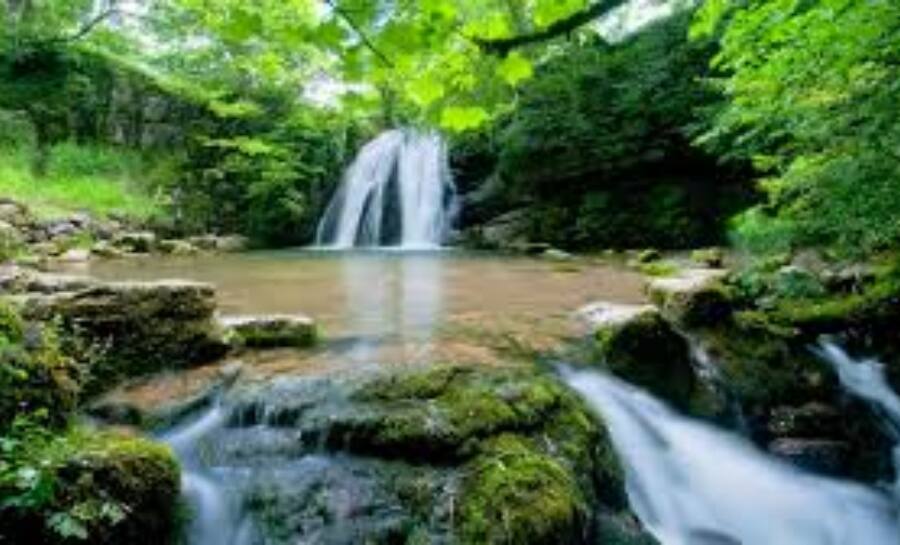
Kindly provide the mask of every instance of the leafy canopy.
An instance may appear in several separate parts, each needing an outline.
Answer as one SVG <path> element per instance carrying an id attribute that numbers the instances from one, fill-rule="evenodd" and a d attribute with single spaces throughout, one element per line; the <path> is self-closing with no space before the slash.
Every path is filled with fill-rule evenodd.
<path id="1" fill-rule="evenodd" d="M 724 155 L 750 159 L 766 176 L 761 185 L 770 197 L 767 206 L 750 211 L 738 223 L 738 237 L 752 246 L 783 251 L 793 246 L 830 245 L 849 253 L 874 251 L 900 242 L 900 105 L 900 4 L 894 0 L 755 0 L 738 8 L 727 0 L 709 0 L 699 15 L 693 31 L 696 36 L 720 32 L 720 51 L 713 63 L 725 75 L 714 82 L 725 98 L 699 142 Z"/>

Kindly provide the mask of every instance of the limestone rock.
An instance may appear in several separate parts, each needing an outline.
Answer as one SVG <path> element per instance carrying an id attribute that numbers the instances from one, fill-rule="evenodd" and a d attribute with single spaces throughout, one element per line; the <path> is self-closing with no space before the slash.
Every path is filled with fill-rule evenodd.
<path id="1" fill-rule="evenodd" d="M 193 246 L 202 250 L 221 252 L 239 252 L 247 249 L 249 243 L 246 238 L 238 235 L 228 235 L 224 236 L 212 235 L 203 235 L 188 238 L 188 242 Z"/>
<path id="2" fill-rule="evenodd" d="M 252 348 L 305 347 L 311 346 L 316 343 L 317 333 L 316 323 L 310 318 L 302 315 L 270 315 L 268 316 L 238 316 L 224 317 L 219 320 L 226 330 L 226 335 L 238 345 Z"/>
<path id="3" fill-rule="evenodd" d="M 844 473 L 850 452 L 849 445 L 845 442 L 826 439 L 781 438 L 772 442 L 769 446 L 769 451 L 775 455 L 807 470 L 830 475 L 838 475 Z"/>
<path id="4" fill-rule="evenodd" d="M 132 232 L 128 233 L 120 233 L 112 240 L 115 246 L 129 252 L 138 253 L 148 253 L 154 250 L 156 246 L 157 239 L 155 234 L 151 232 Z"/>
<path id="5" fill-rule="evenodd" d="M 102 258 L 112 259 L 124 257 L 125 253 L 110 242 L 105 240 L 101 240 L 93 245 L 91 248 L 91 253 Z"/>
<path id="6" fill-rule="evenodd" d="M 722 283 L 728 274 L 726 270 L 718 269 L 686 269 L 673 276 L 654 278 L 648 281 L 647 290 L 652 301 L 659 306 L 666 317 L 679 325 L 690 328 L 716 325 L 730 318 L 732 309 L 730 295 Z"/>
<path id="7" fill-rule="evenodd" d="M 64 328 L 80 342 L 93 357 L 84 356 L 91 362 L 89 390 L 94 392 L 106 389 L 126 378 L 152 373 L 164 369 L 176 369 L 212 361 L 224 355 L 228 348 L 219 334 L 213 315 L 215 308 L 215 295 L 213 287 L 206 284 L 181 281 L 163 281 L 147 283 L 127 282 L 94 285 L 80 291 L 32 298 L 25 307 L 26 315 L 41 319 L 61 318 Z"/>
<path id="8" fill-rule="evenodd" d="M 158 247 L 159 251 L 163 253 L 178 256 L 185 256 L 197 254 L 200 250 L 189 242 L 182 240 L 171 240 L 167 239 L 159 242 Z"/>
<path id="9" fill-rule="evenodd" d="M 594 326 L 598 356 L 613 373 L 656 394 L 681 407 L 687 407 L 695 390 L 696 378 L 691 364 L 689 345 L 671 326 L 654 307 L 647 305 L 624 305 L 605 303 L 597 303 L 581 311 Z"/>
<path id="10" fill-rule="evenodd" d="M 90 250 L 77 248 L 73 248 L 62 253 L 57 259 L 62 262 L 69 263 L 84 263 L 90 260 L 91 256 Z"/>

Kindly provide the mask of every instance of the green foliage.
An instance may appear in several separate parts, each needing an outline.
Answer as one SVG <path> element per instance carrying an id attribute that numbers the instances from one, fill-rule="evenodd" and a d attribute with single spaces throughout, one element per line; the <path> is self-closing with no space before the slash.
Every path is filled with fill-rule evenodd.
<path id="1" fill-rule="evenodd" d="M 59 426 L 66 422 L 70 412 L 76 404 L 80 387 L 78 367 L 62 352 L 54 325 L 25 324 L 14 309 L 6 303 L 0 303 L 0 391 L 4 392 L 0 402 L 0 433 L 12 424 L 18 415 L 33 415 L 46 425 Z"/>
<path id="2" fill-rule="evenodd" d="M 719 168 L 714 158 L 692 149 L 690 142 L 698 108 L 706 107 L 715 97 L 697 82 L 706 75 L 713 48 L 709 43 L 692 43 L 686 38 L 691 15 L 686 12 L 648 27 L 620 44 L 608 45 L 597 38 L 559 48 L 537 67 L 533 78 L 522 84 L 516 110 L 492 126 L 493 138 L 484 138 L 488 153 L 498 154 L 498 175 L 504 180 L 503 197 L 505 210 L 529 207 L 528 237 L 532 240 L 581 249 L 643 247 L 679 248 L 720 242 L 726 217 L 747 201 L 733 167 Z M 471 175 L 485 178 L 476 164 Z M 468 185 L 468 171 L 462 171 L 463 185 Z M 464 152 L 472 155 L 468 138 Z M 489 217 L 498 213 L 493 209 L 482 214 Z"/>
<path id="3" fill-rule="evenodd" d="M 900 53 L 900 5 L 891 1 L 818 0 L 804 3 L 767 0 L 725 10 L 722 2 L 709 2 L 704 9 L 697 33 L 721 27 L 721 50 L 713 64 L 725 75 L 715 82 L 727 101 L 711 117 L 711 124 L 699 142 L 724 155 L 750 159 L 767 177 L 760 183 L 770 202 L 738 219 L 735 228 L 738 241 L 757 251 L 781 251 L 796 247 L 830 245 L 847 254 L 865 254 L 896 245 L 900 238 L 900 164 L 896 151 L 900 140 L 896 99 L 900 86 L 900 71 L 895 60 Z"/>
<path id="4" fill-rule="evenodd" d="M 24 203 L 39 216 L 50 217 L 85 210 L 102 217 L 114 214 L 138 220 L 148 220 L 163 214 L 159 201 L 153 196 L 152 183 L 168 176 L 171 168 L 166 162 L 150 158 L 144 159 L 131 150 L 96 146 L 80 146 L 70 142 L 63 142 L 49 150 L 49 170 L 45 176 L 37 178 L 31 169 L 33 149 L 26 147 L 14 147 L 0 148 L 0 194 Z"/>
<path id="5" fill-rule="evenodd" d="M 18 418 L 11 429 L 0 437 L 0 537 L 23 543 L 42 543 L 50 545 L 68 543 L 112 544 L 117 543 L 151 543 L 168 539 L 172 533 L 179 478 L 178 468 L 170 449 L 142 439 L 111 433 L 104 433 L 73 427 L 62 433 L 54 433 L 26 418 Z"/>

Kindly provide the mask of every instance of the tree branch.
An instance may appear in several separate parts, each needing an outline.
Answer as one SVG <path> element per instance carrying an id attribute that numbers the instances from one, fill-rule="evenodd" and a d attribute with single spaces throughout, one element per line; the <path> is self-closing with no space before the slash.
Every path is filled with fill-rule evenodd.
<path id="1" fill-rule="evenodd" d="M 501 56 L 506 56 L 510 51 L 523 46 L 549 40 L 558 36 L 572 32 L 580 27 L 597 19 L 629 1 L 630 0 L 598 0 L 583 9 L 540 30 L 507 38 L 489 39 L 472 38 L 473 40 L 484 52 Z"/>
<path id="2" fill-rule="evenodd" d="M 384 53 L 380 51 L 356 22 L 350 13 L 346 10 L 342 8 L 333 0 L 324 0 L 324 1 L 357 35 L 371 52 L 388 67 L 393 68 L 394 64 Z"/>

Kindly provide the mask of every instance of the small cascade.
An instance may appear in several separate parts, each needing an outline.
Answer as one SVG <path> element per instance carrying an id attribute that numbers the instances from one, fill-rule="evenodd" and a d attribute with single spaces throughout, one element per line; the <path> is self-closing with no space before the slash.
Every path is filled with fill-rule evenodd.
<path id="1" fill-rule="evenodd" d="M 251 545 L 253 536 L 252 526 L 240 519 L 238 510 L 217 477 L 204 467 L 201 445 L 203 440 L 225 424 L 225 412 L 217 403 L 196 419 L 176 428 L 161 437 L 162 441 L 169 445 L 178 457 L 182 467 L 182 490 L 192 509 L 192 517 L 187 537 L 189 545 Z"/>
<path id="2" fill-rule="evenodd" d="M 896 545 L 900 529 L 897 506 L 889 496 L 876 489 L 806 473 L 761 451 L 741 437 L 706 423 L 681 416 L 648 394 L 613 377 L 594 371 L 566 371 L 562 376 L 604 419 L 626 474 L 626 488 L 633 509 L 648 530 L 664 545 Z"/>
<path id="3" fill-rule="evenodd" d="M 822 359 L 830 364 L 837 374 L 843 388 L 850 394 L 866 402 L 880 417 L 884 428 L 895 444 L 893 455 L 896 482 L 892 485 L 894 494 L 900 505 L 900 398 L 889 385 L 885 375 L 884 365 L 874 359 L 854 360 L 842 349 L 832 342 L 823 340 L 814 350 Z"/>
<path id="4" fill-rule="evenodd" d="M 364 146 L 345 174 L 343 181 L 320 221 L 317 234 L 317 245 L 341 249 L 359 246 L 398 246 L 409 249 L 438 247 L 444 241 L 456 208 L 456 193 L 451 174 L 446 146 L 438 133 L 397 129 L 384 132 Z"/>

